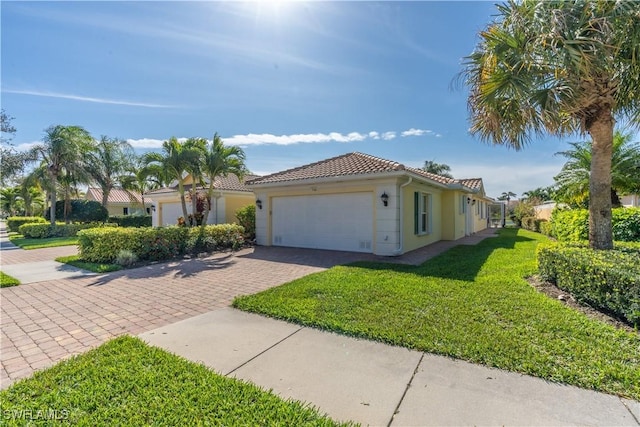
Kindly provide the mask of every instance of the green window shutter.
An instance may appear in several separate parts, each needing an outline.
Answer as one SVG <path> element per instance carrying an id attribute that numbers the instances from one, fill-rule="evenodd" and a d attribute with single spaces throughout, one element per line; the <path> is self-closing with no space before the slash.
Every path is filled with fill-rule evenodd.
<path id="1" fill-rule="evenodd" d="M 414 234 L 419 234 L 419 223 L 420 205 L 419 194 L 418 192 L 414 192 Z"/>

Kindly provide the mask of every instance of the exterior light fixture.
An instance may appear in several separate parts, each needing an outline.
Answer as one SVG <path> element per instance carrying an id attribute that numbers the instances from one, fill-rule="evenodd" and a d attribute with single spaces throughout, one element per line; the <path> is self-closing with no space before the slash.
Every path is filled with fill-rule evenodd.
<path id="1" fill-rule="evenodd" d="M 472 201 L 472 205 L 475 205 L 476 204 L 476 200 L 475 199 Z"/>
<path id="2" fill-rule="evenodd" d="M 467 197 L 467 203 L 469 204 L 471 202 L 471 198 L 469 197 Z"/>
<path id="3" fill-rule="evenodd" d="M 383 193 L 380 197 L 382 201 L 384 206 L 388 206 L 388 204 L 389 196 L 385 193 L 387 192 L 383 192 Z"/>
<path id="4" fill-rule="evenodd" d="M 262 201 L 259 199 L 257 199 L 256 202 L 255 201 L 257 207 L 261 210 L 262 208 Z"/>
<path id="5" fill-rule="evenodd" d="M 151 210 L 154 212 L 156 211 L 156 207 L 153 203 L 151 206 Z"/>

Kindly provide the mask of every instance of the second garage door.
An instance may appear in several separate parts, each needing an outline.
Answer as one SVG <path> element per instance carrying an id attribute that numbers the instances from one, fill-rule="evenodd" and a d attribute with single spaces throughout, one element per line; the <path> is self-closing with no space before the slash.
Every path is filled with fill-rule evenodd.
<path id="1" fill-rule="evenodd" d="M 272 202 L 272 245 L 283 246 L 363 252 L 372 252 L 373 222 L 373 193 L 349 193 L 345 194 L 285 197 L 273 197 Z"/>

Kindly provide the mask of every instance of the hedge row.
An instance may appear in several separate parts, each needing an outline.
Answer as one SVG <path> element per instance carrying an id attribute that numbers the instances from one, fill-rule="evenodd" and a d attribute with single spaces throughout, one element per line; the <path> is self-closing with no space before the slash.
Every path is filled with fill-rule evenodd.
<path id="1" fill-rule="evenodd" d="M 560 241 L 573 242 L 583 241 L 588 239 L 589 215 L 587 209 L 576 209 L 572 210 L 560 210 L 553 212 L 551 234 Z M 613 235 L 615 241 L 640 241 L 640 208 L 614 208 L 612 212 Z"/>
<path id="2" fill-rule="evenodd" d="M 539 219 L 535 217 L 523 217 L 521 220 L 521 227 L 531 231 L 538 232 L 542 232 L 543 224 L 547 223 L 548 221 L 544 219 Z"/>
<path id="3" fill-rule="evenodd" d="M 10 232 L 19 232 L 19 227 L 24 224 L 35 223 L 47 223 L 46 219 L 42 217 L 8 217 L 7 220 L 7 226 Z"/>
<path id="4" fill-rule="evenodd" d="M 152 217 L 149 215 L 119 215 L 109 217 L 109 222 L 117 224 L 121 227 L 152 227 Z"/>
<path id="5" fill-rule="evenodd" d="M 600 251 L 581 246 L 558 243 L 538 245 L 537 254 L 540 275 L 543 279 L 555 283 L 559 288 L 569 292 L 579 301 L 609 313 L 635 326 L 640 326 L 640 264 L 638 260 L 640 256 L 640 244 L 622 244 L 610 251 Z"/>
<path id="6" fill-rule="evenodd" d="M 84 224 L 74 224 L 56 223 L 54 226 L 47 223 L 42 224 L 36 223 L 27 223 L 29 224 L 24 224 L 19 227 L 19 233 L 28 238 L 33 238 L 37 239 L 41 238 L 62 237 L 74 237 L 81 230 L 100 227 L 117 227 L 117 224 L 90 223 Z"/>
<path id="7" fill-rule="evenodd" d="M 149 228 L 107 228 L 83 230 L 78 233 L 79 243 L 79 254 L 85 261 L 103 263 L 111 263 L 115 261 L 121 251 L 130 251 L 140 260 L 149 260 L 154 261 L 168 259 L 188 253 L 208 252 L 220 249 L 237 249 L 244 244 L 243 227 L 235 224 L 221 224 L 190 228 L 173 226 L 169 227 Z"/>

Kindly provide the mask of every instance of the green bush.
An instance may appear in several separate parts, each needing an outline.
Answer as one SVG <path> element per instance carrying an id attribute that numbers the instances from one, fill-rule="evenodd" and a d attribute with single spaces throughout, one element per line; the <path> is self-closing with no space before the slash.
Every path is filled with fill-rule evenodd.
<path id="1" fill-rule="evenodd" d="M 8 217 L 7 220 L 7 226 L 10 232 L 19 232 L 19 227 L 24 224 L 35 223 L 47 223 L 46 219 L 42 217 Z"/>
<path id="2" fill-rule="evenodd" d="M 152 217 L 149 215 L 119 215 L 109 217 L 109 222 L 118 224 L 121 227 L 152 227 Z"/>
<path id="3" fill-rule="evenodd" d="M 552 223 L 546 220 L 542 220 L 539 226 L 540 230 L 540 234 L 541 233 L 547 236 L 554 237 L 552 229 Z"/>
<path id="4" fill-rule="evenodd" d="M 539 219 L 533 216 L 528 216 L 530 217 L 523 217 L 521 220 L 521 226 L 526 229 L 532 231 L 537 232 L 541 232 L 541 224 L 546 223 L 547 221 L 543 219 Z"/>
<path id="5" fill-rule="evenodd" d="M 571 210 L 562 210 L 554 211 L 552 218 L 552 233 L 559 241 L 576 242 L 588 239 L 588 210 L 584 209 L 575 209 Z M 640 208 L 614 208 L 612 212 L 613 235 L 615 241 L 640 241 Z"/>
<path id="6" fill-rule="evenodd" d="M 80 222 L 84 223 L 95 222 L 106 222 L 109 217 L 107 209 L 102 206 L 100 202 L 87 200 L 74 199 L 70 201 L 71 203 L 71 210 L 66 219 L 72 222 Z M 55 216 L 56 214 L 56 220 L 64 220 L 64 200 L 60 200 L 56 202 Z M 45 215 L 46 219 L 50 219 L 50 210 L 46 210 Z"/>
<path id="7" fill-rule="evenodd" d="M 154 261 L 169 259 L 190 252 L 204 251 L 208 252 L 217 249 L 238 249 L 244 244 L 243 234 L 244 230 L 241 226 L 234 224 L 222 224 L 203 227 L 188 228 L 175 226 L 151 228 L 107 228 L 82 230 L 78 233 L 79 245 L 79 251 L 81 258 L 89 262 L 108 263 L 113 263 L 122 250 L 131 251 L 141 261 L 150 260 Z"/>
<path id="8" fill-rule="evenodd" d="M 584 246 L 555 243 L 556 244 L 539 245 L 537 251 L 539 273 L 543 279 L 554 283 L 561 289 L 568 291 L 579 301 L 611 314 L 636 326 L 640 326 L 640 264 L 638 260 L 640 256 L 640 245 L 618 244 L 614 250 L 603 251 L 590 249 Z"/>
<path id="9" fill-rule="evenodd" d="M 115 264 L 125 267 L 130 266 L 136 263 L 138 259 L 135 253 L 129 250 L 120 250 L 117 255 L 115 259 Z"/>
<path id="10" fill-rule="evenodd" d="M 44 224 L 25 224 L 19 227 L 19 233 L 28 238 L 34 238 L 38 239 L 42 238 L 61 237 L 72 237 L 76 236 L 78 231 L 85 229 L 107 226 L 117 227 L 117 224 L 90 223 L 84 224 L 70 224 L 58 223 L 51 225 L 46 223 Z"/>
<path id="11" fill-rule="evenodd" d="M 235 212 L 236 218 L 238 219 L 239 223 L 245 230 L 245 235 L 247 239 L 251 240 L 255 239 L 256 233 L 256 206 L 253 204 L 245 206 L 239 209 Z"/>

